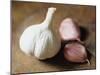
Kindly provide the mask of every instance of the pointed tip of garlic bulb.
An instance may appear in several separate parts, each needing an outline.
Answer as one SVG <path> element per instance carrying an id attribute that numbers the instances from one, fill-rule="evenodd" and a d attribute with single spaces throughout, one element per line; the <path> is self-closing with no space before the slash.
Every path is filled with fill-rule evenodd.
<path id="1" fill-rule="evenodd" d="M 53 11 L 52 10 L 56 11 L 56 8 L 55 7 L 51 7 L 47 9 L 49 10 Z"/>
<path id="2" fill-rule="evenodd" d="M 86 59 L 87 64 L 90 65 L 91 65 L 90 61 L 88 60 L 90 59 Z"/>

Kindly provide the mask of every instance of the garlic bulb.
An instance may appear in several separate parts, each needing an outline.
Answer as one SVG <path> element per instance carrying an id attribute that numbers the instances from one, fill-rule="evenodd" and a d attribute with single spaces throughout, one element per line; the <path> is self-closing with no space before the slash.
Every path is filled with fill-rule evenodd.
<path id="1" fill-rule="evenodd" d="M 32 54 L 34 54 L 36 58 L 43 60 L 44 59 L 50 58 L 56 55 L 60 49 L 61 44 L 61 40 L 59 36 L 59 32 L 56 28 L 54 29 L 51 23 L 52 21 L 53 15 L 56 10 L 56 8 L 52 7 L 50 8 L 48 8 L 48 12 L 47 13 L 46 18 L 41 24 L 33 25 L 32 25 L 25 29 L 25 30 L 20 38 L 20 47 L 23 52 L 29 55 Z"/>
<path id="2" fill-rule="evenodd" d="M 63 41 L 72 40 L 76 40 L 80 41 L 80 30 L 78 26 L 74 20 L 70 18 L 67 18 L 65 19 L 61 22 L 59 30 L 61 37 Z"/>
<path id="3" fill-rule="evenodd" d="M 66 44 L 64 48 L 64 55 L 65 59 L 71 62 L 75 62 L 79 63 L 88 62 L 89 64 L 89 61 L 87 55 L 86 49 L 82 44 L 75 42 L 71 42 L 73 43 Z"/>

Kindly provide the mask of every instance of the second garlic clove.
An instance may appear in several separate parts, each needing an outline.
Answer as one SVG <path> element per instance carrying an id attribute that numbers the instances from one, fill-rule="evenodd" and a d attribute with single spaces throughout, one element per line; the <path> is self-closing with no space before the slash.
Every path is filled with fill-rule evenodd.
<path id="1" fill-rule="evenodd" d="M 65 44 L 64 51 L 64 55 L 65 59 L 71 62 L 73 62 L 80 63 L 87 62 L 88 58 L 87 57 L 87 53 L 86 49 L 82 44 L 75 42 L 74 43 L 70 43 L 66 45 Z"/>

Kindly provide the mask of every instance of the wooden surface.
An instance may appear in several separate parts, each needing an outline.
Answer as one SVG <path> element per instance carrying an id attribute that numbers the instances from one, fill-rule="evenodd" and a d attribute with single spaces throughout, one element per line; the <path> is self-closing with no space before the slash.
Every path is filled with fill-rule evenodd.
<path id="1" fill-rule="evenodd" d="M 11 27 L 12 31 L 12 51 L 11 49 L 12 54 L 11 58 L 12 58 L 11 62 L 12 68 L 12 73 L 28 73 L 43 72 L 60 71 L 77 70 L 94 69 L 96 68 L 96 60 L 95 62 L 96 54 L 96 45 L 95 47 L 96 42 L 95 38 L 96 32 L 95 33 L 96 25 L 96 7 L 94 6 L 83 6 L 77 5 L 59 4 L 42 3 L 28 2 L 19 2 L 14 1 L 13 0 L 11 8 L 12 7 L 11 19 L 12 23 Z M 55 7 L 57 8 L 57 12 L 56 10 L 53 20 L 53 24 L 55 27 L 55 28 L 59 26 L 61 21 L 65 18 L 68 17 L 70 17 L 76 20 L 78 20 L 81 30 L 82 39 L 85 43 L 85 44 L 88 48 L 89 51 L 91 55 L 90 61 L 91 65 L 86 64 L 88 63 L 81 64 L 71 63 L 67 61 L 64 60 L 63 55 L 63 50 L 60 51 L 54 58 L 44 61 L 40 61 L 34 57 L 28 56 L 21 51 L 19 47 L 19 39 L 21 35 L 25 28 L 33 24 L 37 24 L 42 22 L 45 18 L 45 17 L 48 7 Z"/>

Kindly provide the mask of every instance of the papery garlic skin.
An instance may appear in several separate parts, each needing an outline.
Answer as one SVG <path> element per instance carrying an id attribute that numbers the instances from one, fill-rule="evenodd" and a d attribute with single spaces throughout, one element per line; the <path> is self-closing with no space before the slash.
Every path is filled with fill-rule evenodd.
<path id="1" fill-rule="evenodd" d="M 47 30 L 47 31 L 40 33 L 43 34 L 39 36 L 41 37 L 38 37 L 35 48 L 34 54 L 37 58 L 42 59 L 50 58 L 54 56 L 58 53 L 60 47 L 59 43 L 60 43 L 54 36 L 56 35 L 53 35 L 51 31 Z M 57 43 L 57 41 L 58 41 L 58 42 Z"/>
<path id="2" fill-rule="evenodd" d="M 52 57 L 56 55 L 59 51 L 60 50 L 61 42 L 60 36 L 58 30 L 53 28 L 51 24 L 54 12 L 55 12 L 56 8 L 50 7 L 52 8 L 48 8 L 48 12 L 47 13 L 46 18 L 42 23 L 37 25 L 33 25 L 27 28 L 23 33 L 20 39 L 20 47 L 23 52 L 29 55 L 32 54 L 34 54 L 35 57 L 41 60 L 47 59 Z"/>
<path id="3" fill-rule="evenodd" d="M 36 25 L 32 25 L 34 26 L 31 26 L 25 29 L 25 30 L 21 36 L 20 39 L 20 44 L 19 42 L 21 50 L 25 53 L 29 55 L 32 53 L 33 54 L 35 46 L 36 40 L 37 36 L 38 38 L 37 34 L 40 33 L 40 29 L 38 27 L 40 26 Z"/>

